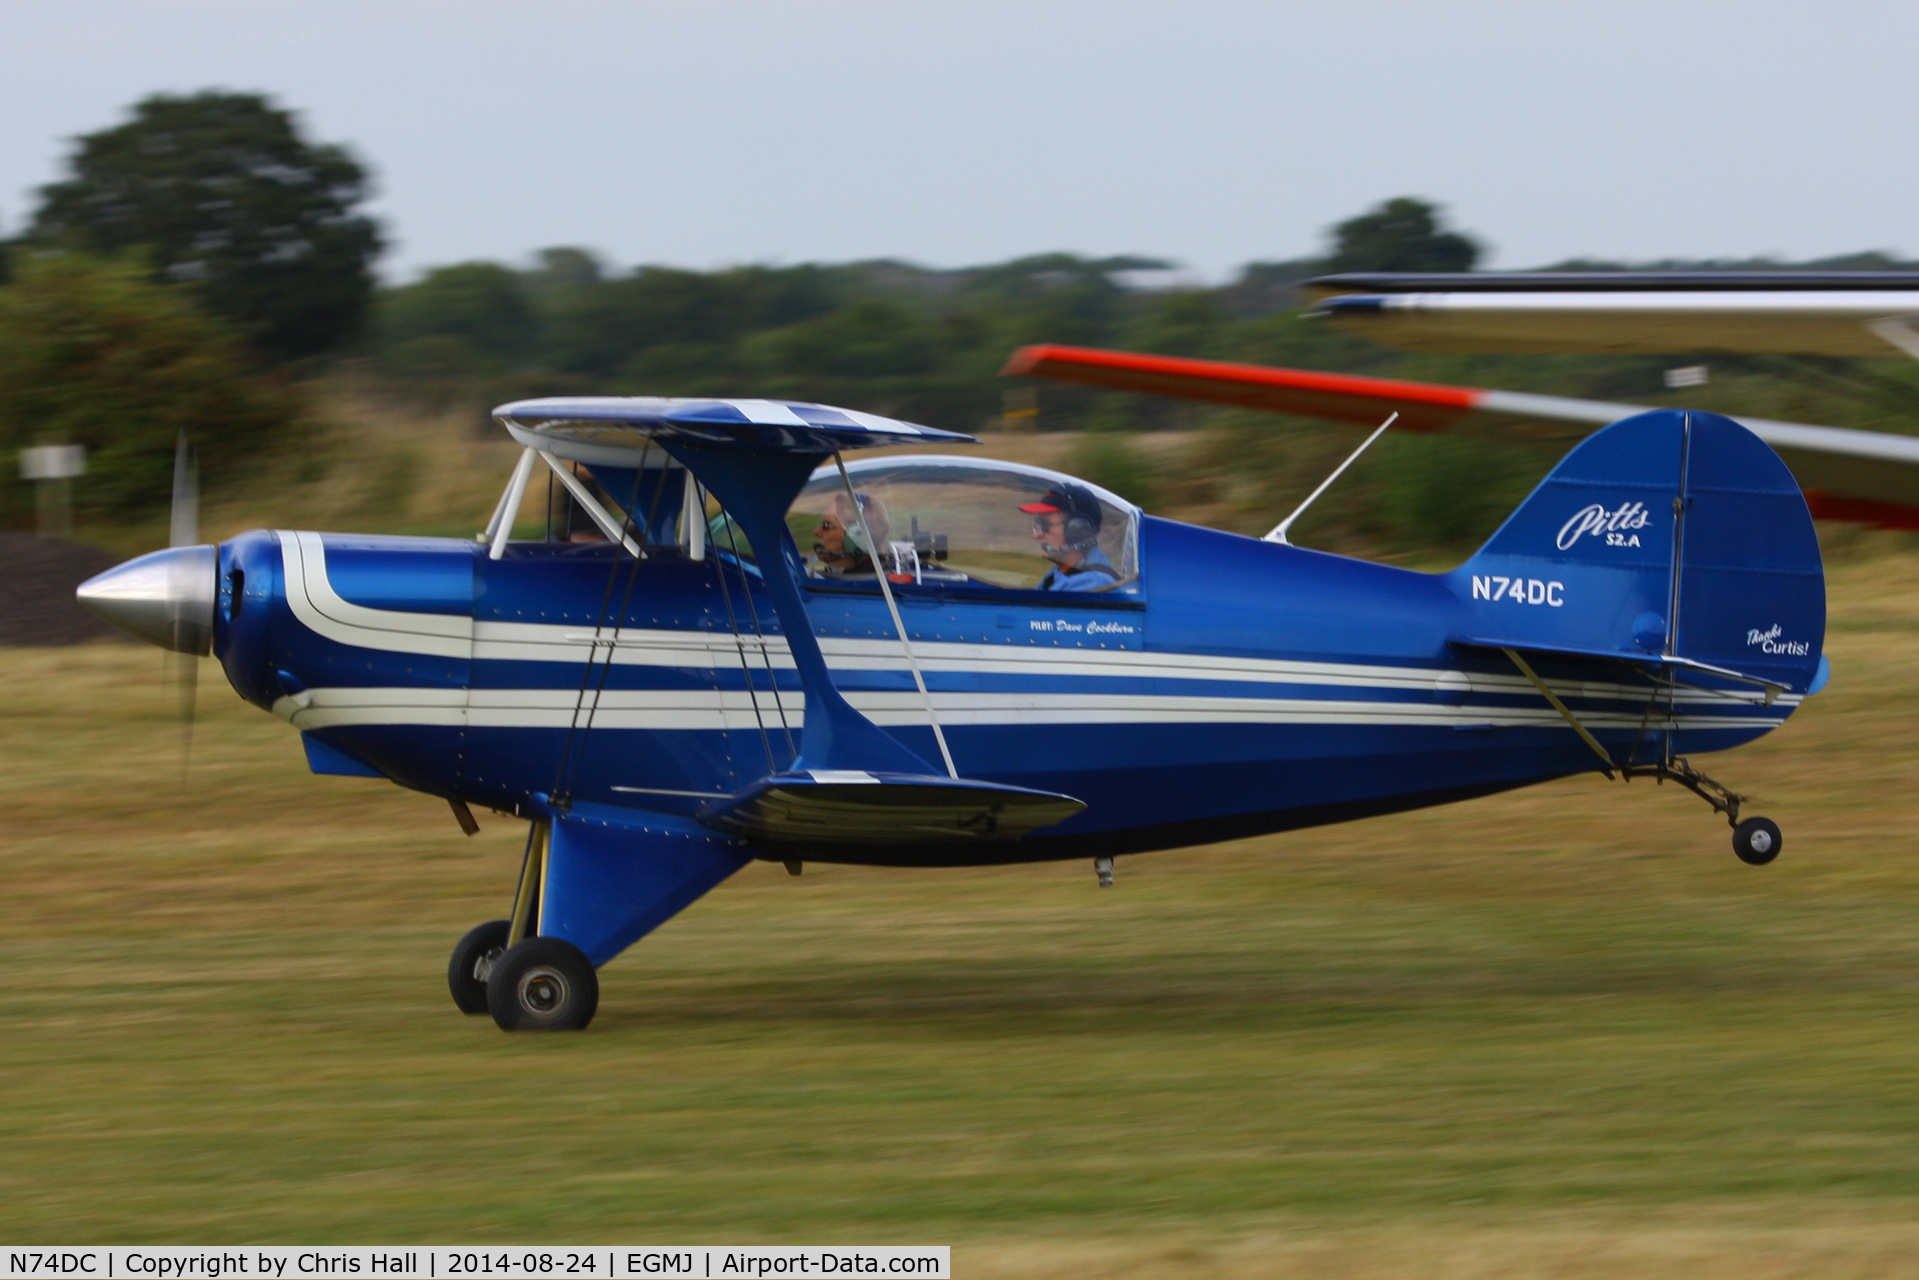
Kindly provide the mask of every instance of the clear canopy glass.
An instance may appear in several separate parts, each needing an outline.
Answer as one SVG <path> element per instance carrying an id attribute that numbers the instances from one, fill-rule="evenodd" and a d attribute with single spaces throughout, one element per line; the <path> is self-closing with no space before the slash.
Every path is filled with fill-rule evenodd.
<path id="1" fill-rule="evenodd" d="M 1057 472 L 1003 461 L 931 455 L 865 459 L 847 465 L 859 512 L 852 511 L 837 466 L 818 469 L 789 510 L 786 521 L 812 577 L 873 582 L 876 562 L 898 583 L 971 585 L 1012 590 L 1039 589 L 1060 557 L 1048 557 L 1047 546 L 1077 545 L 1077 553 L 1065 557 L 1076 569 L 1104 560 L 1112 569 L 1085 580 L 1101 583 L 1095 590 L 1137 591 L 1138 509 L 1110 492 Z M 1064 533 L 1065 520 L 1047 522 L 1051 512 L 1021 510 L 1033 506 L 1054 508 L 1080 521 Z"/>

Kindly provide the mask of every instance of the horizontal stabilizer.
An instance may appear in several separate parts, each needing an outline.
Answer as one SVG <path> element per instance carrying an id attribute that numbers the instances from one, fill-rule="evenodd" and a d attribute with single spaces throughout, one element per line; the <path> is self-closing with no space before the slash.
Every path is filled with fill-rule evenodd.
<path id="1" fill-rule="evenodd" d="M 1656 668 L 1666 673 L 1682 671 L 1707 675 L 1764 688 L 1768 702 L 1787 689 L 1778 680 L 1749 674 L 1684 657 L 1664 653 L 1561 645 L 1547 645 L 1524 640 L 1475 636 L 1452 636 L 1447 643 L 1462 648 L 1520 652 L 1524 654 L 1627 663 L 1643 668 Z"/>
<path id="2" fill-rule="evenodd" d="M 699 819 L 708 826 L 759 841 L 874 844 L 949 840 L 957 842 L 1015 838 L 1068 819 L 1086 808 L 1083 802 L 1063 795 L 969 779 L 954 779 L 940 776 L 825 769 L 769 775 L 738 794 L 702 809 Z"/>

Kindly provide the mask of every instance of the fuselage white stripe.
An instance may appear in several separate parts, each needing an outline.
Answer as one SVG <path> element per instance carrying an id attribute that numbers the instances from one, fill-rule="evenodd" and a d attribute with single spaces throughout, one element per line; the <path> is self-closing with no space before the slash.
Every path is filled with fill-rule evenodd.
<path id="1" fill-rule="evenodd" d="M 1563 722 L 1547 707 L 1456 707 L 1400 702 L 1098 694 L 933 693 L 933 702 L 942 722 L 974 726 L 1066 724 L 1268 724 L 1490 726 L 1554 725 Z M 551 689 L 474 690 L 468 698 L 453 690 L 322 688 L 308 691 L 303 705 L 283 698 L 274 710 L 302 729 L 358 724 L 467 725 L 476 728 L 564 728 L 573 722 L 577 692 Z M 751 730 L 772 707 L 771 694 L 761 693 L 758 713 L 748 691 L 655 691 L 609 690 L 587 700 L 596 728 L 649 730 Z M 854 690 L 848 700 L 878 725 L 918 726 L 926 720 L 918 694 Z M 1680 714 L 1673 723 L 1682 728 L 1771 728 L 1782 722 L 1783 716 L 1721 716 Z M 1634 727 L 1643 719 L 1629 712 L 1593 712 L 1581 714 L 1582 722 L 1596 728 Z M 796 724 L 804 716 L 804 697 L 784 690 L 779 705 Z"/>
<path id="2" fill-rule="evenodd" d="M 302 624 L 328 639 L 358 647 L 468 659 L 472 657 L 472 618 L 374 609 L 349 603 L 335 593 L 326 570 L 324 543 L 319 534 L 300 532 L 280 532 L 286 594 L 289 607 Z"/>

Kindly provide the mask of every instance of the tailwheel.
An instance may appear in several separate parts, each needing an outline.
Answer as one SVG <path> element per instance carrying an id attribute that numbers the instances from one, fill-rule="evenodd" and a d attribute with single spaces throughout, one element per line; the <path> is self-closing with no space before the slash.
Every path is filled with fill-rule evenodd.
<path id="1" fill-rule="evenodd" d="M 1736 856 L 1749 865 L 1766 865 L 1777 857 L 1782 847 L 1782 835 L 1779 826 L 1768 818 L 1754 816 L 1743 820 L 1734 825 L 1733 846 Z"/>
<path id="2" fill-rule="evenodd" d="M 461 938 L 453 950 L 448 967 L 448 985 L 454 1002 L 461 1012 L 472 1015 L 488 1012 L 487 982 L 492 967 L 507 948 L 511 923 L 505 920 L 495 920 L 478 925 Z"/>
<path id="3" fill-rule="evenodd" d="M 1632 777 L 1649 776 L 1660 782 L 1672 780 L 1707 801 L 1733 828 L 1732 842 L 1735 854 L 1748 865 L 1766 865 L 1777 857 L 1782 847 L 1780 827 L 1770 819 L 1756 816 L 1740 819 L 1741 807 L 1750 798 L 1737 793 L 1695 768 L 1684 757 L 1673 757 L 1666 761 L 1641 765 L 1629 763 L 1621 769 L 1628 782 Z"/>
<path id="4" fill-rule="evenodd" d="M 509 948 L 493 965 L 485 983 L 487 1007 L 502 1030 L 579 1030 L 586 1027 L 596 1012 L 599 989 L 594 966 L 578 948 L 556 937 L 530 937 Z"/>

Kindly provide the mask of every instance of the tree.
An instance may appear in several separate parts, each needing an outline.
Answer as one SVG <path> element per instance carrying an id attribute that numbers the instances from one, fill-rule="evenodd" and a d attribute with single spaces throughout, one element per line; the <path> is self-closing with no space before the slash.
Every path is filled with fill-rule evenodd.
<path id="1" fill-rule="evenodd" d="M 260 95 L 208 91 L 189 96 L 154 95 L 137 104 L 129 122 L 80 138 L 69 179 L 46 186 L 27 238 L 42 245 L 69 245 L 105 255 L 142 247 L 158 279 L 192 286 L 210 310 L 238 325 L 258 352 L 271 361 L 298 359 L 332 350 L 356 334 L 364 321 L 373 287 L 371 264 L 382 247 L 376 223 L 352 210 L 368 194 L 366 172 L 342 147 L 304 142 L 293 117 Z"/>
<path id="2" fill-rule="evenodd" d="M 418 283 L 386 291 L 380 299 L 378 327 L 382 344 L 391 353 L 425 338 L 446 337 L 460 339 L 481 361 L 498 368 L 531 360 L 538 335 L 538 324 L 522 275 L 504 266 L 486 262 L 472 262 L 431 270 Z"/>
<path id="3" fill-rule="evenodd" d="M 543 301 L 593 287 L 604 279 L 604 269 L 597 256 L 589 250 L 571 246 L 543 248 L 536 256 L 538 265 L 522 277 L 529 294 L 537 301 Z"/>
<path id="4" fill-rule="evenodd" d="M 1472 270 L 1481 254 L 1481 246 L 1465 235 L 1440 229 L 1440 207 L 1417 198 L 1401 197 L 1382 202 L 1377 208 L 1341 223 L 1334 228 L 1335 247 L 1327 268 L 1334 272 L 1462 272 Z"/>
<path id="5" fill-rule="evenodd" d="M 255 373 L 231 327 L 198 309 L 185 289 L 152 282 L 144 264 L 135 259 L 104 261 L 67 252 L 15 255 L 13 282 L 0 289 L 0 445 L 8 452 L 43 440 L 84 444 L 89 466 L 75 496 L 90 509 L 126 512 L 167 502 L 176 437 L 185 431 L 212 480 L 239 460 L 268 447 L 302 413 L 298 397 Z M 26 487 L 9 476 L 4 487 L 8 521 L 32 504 Z"/>
<path id="6" fill-rule="evenodd" d="M 561 372 L 605 379 L 646 350 L 671 345 L 728 346 L 753 333 L 788 325 L 832 311 L 841 301 L 832 273 L 819 267 L 742 267 L 711 273 L 645 265 L 626 275 L 562 293 L 549 313 L 546 347 L 548 361 Z"/>

